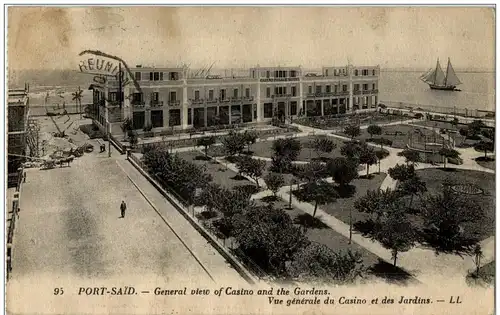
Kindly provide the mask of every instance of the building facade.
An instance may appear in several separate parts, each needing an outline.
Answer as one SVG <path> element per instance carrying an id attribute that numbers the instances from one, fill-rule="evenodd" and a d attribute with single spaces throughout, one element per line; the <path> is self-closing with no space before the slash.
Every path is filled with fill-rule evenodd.
<path id="1" fill-rule="evenodd" d="M 7 106 L 8 110 L 7 117 L 7 132 L 8 140 L 7 144 L 8 160 L 8 185 L 17 183 L 18 168 L 20 167 L 25 160 L 27 145 L 28 113 L 29 115 L 29 99 L 28 95 L 29 89 L 26 84 L 24 89 L 9 89 L 7 97 Z"/>
<path id="2" fill-rule="evenodd" d="M 108 81 L 103 89 L 94 89 L 94 99 L 93 116 L 104 128 L 114 134 L 122 133 L 119 123 L 127 118 L 131 120 L 134 129 L 138 131 L 144 130 L 161 131 L 167 129 L 184 129 L 241 123 L 261 123 L 270 121 L 274 117 L 284 120 L 301 116 L 322 116 L 349 113 L 358 109 L 375 108 L 378 103 L 378 81 L 380 70 L 379 66 L 361 67 L 357 66 L 335 67 L 323 67 L 320 73 L 304 73 L 301 67 L 260 67 L 250 68 L 245 75 L 204 75 L 197 75 L 186 68 L 154 68 L 138 66 L 129 70 L 140 87 L 140 91 L 132 84 L 127 84 L 120 89 L 118 80 Z M 122 81 L 131 83 L 128 73 Z M 124 105 L 120 108 L 120 94 Z"/>

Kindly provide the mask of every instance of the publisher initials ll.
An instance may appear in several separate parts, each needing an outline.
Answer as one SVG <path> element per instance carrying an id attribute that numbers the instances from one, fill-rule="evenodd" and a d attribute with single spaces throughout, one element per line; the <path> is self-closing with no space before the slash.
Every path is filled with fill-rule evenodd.
<path id="1" fill-rule="evenodd" d="M 461 300 L 460 302 L 460 297 L 458 296 L 451 296 L 450 298 L 450 302 L 448 303 L 453 304 L 461 304 L 462 302 Z"/>

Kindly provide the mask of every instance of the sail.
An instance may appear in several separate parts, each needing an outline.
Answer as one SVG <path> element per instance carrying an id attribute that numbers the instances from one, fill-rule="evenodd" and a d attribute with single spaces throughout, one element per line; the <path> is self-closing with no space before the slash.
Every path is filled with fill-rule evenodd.
<path id="1" fill-rule="evenodd" d="M 435 73 L 435 69 L 431 69 L 433 68 L 430 69 L 420 77 L 421 80 L 429 84 L 434 84 Z"/>
<path id="2" fill-rule="evenodd" d="M 455 86 L 461 84 L 461 82 L 457 76 L 451 64 L 450 60 L 448 60 L 448 64 L 447 68 L 445 84 L 451 86 Z"/>
<path id="3" fill-rule="evenodd" d="M 434 84 L 438 86 L 444 86 L 445 84 L 445 74 L 442 69 L 438 59 L 435 73 L 435 75 Z"/>

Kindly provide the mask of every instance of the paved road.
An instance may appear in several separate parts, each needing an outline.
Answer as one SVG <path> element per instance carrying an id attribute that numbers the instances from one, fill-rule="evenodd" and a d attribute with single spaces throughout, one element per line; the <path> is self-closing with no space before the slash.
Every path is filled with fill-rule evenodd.
<path id="1" fill-rule="evenodd" d="M 174 233 L 127 177 L 119 163 L 128 166 L 129 162 L 106 158 L 107 154 L 99 155 L 95 153 L 78 159 L 69 167 L 46 170 L 28 170 L 27 181 L 22 190 L 20 219 L 16 228 L 13 255 L 13 272 L 8 291 L 11 311 L 28 312 L 25 295 L 34 298 L 41 293 L 48 300 L 54 287 L 65 286 L 66 290 L 75 295 L 79 285 L 143 285 L 142 289 L 152 290 L 157 286 L 176 288 L 214 285 L 219 286 L 220 282 L 237 281 L 241 286 L 245 283 L 239 275 L 207 241 L 167 202 L 154 197 L 154 191 L 147 187 L 142 189 L 172 225 Z M 128 209 L 125 219 L 120 218 L 119 206 L 122 199 L 127 201 Z M 140 179 L 131 167 L 128 172 Z M 49 301 L 39 300 L 43 307 Z M 44 291 L 37 291 L 34 286 Z"/>

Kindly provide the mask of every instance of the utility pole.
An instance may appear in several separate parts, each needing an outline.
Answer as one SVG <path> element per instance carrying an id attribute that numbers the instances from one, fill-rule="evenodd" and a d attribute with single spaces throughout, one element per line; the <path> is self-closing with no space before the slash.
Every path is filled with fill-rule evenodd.
<path id="1" fill-rule="evenodd" d="M 118 80 L 118 91 L 117 95 L 119 104 L 119 108 L 120 114 L 121 114 L 123 98 L 122 95 L 122 77 L 121 62 L 119 63 Z M 108 122 L 109 127 L 108 132 L 108 157 L 111 157 L 111 124 Z M 108 120 L 109 118 L 109 113 L 108 114 Z M 108 106 L 108 110 L 109 112 L 109 107 Z"/>

